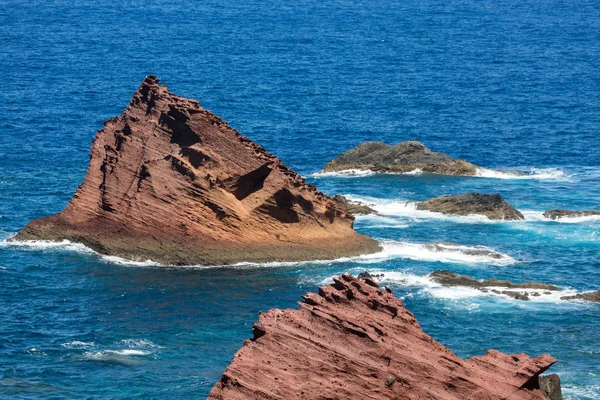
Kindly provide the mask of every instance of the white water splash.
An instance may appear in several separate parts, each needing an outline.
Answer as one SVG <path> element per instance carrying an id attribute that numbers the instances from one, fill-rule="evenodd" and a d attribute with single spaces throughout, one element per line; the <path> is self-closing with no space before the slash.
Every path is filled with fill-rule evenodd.
<path id="1" fill-rule="evenodd" d="M 475 176 L 486 178 L 500 179 L 543 180 L 568 181 L 574 176 L 569 174 L 557 168 L 525 168 L 522 170 L 507 171 L 482 168 L 478 168 Z"/>

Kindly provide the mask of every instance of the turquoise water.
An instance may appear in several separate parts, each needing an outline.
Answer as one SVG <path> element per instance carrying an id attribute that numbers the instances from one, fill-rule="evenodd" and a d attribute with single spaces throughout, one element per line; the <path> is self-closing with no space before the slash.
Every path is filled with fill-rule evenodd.
<path id="1" fill-rule="evenodd" d="M 396 2 L 377 0 L 363 4 L 346 1 L 299 1 L 292 4 L 270 1 L 171 2 L 134 0 L 125 2 L 0 1 L 0 240 L 12 236 L 31 219 L 56 213 L 66 205 L 86 172 L 90 142 L 103 121 L 120 113 L 145 75 L 156 74 L 176 93 L 196 99 L 283 160 L 328 194 L 343 194 L 372 204 L 382 215 L 357 218 L 356 230 L 382 240 L 385 249 L 378 255 L 350 260 L 293 264 L 246 265 L 233 268 L 168 268 L 101 257 L 75 244 L 0 245 L 0 399 L 203 398 L 251 331 L 258 312 L 275 307 L 295 307 L 300 295 L 344 272 L 383 271 L 384 280 L 416 315 L 425 331 L 463 357 L 483 354 L 488 347 L 507 352 L 550 353 L 560 360 L 551 370 L 561 374 L 565 395 L 572 399 L 600 399 L 600 305 L 559 301 L 558 296 L 600 289 L 600 220 L 555 221 L 542 219 L 542 211 L 555 208 L 600 209 L 600 153 L 598 147 L 600 120 L 600 6 L 594 1 L 416 1 Z M 366 139 L 392 142 L 419 139 L 430 147 L 490 168 L 521 169 L 533 173 L 527 180 L 508 175 L 469 178 L 422 175 L 325 175 L 317 173 L 332 157 Z M 492 222 L 472 217 L 446 217 L 414 210 L 411 202 L 466 191 L 499 193 L 526 215 L 526 221 Z M 426 276 L 438 268 L 475 276 L 558 284 L 562 293 L 521 302 L 488 293 L 436 287 Z M 422 244 L 434 241 L 453 242 L 463 246 L 485 246 L 505 255 L 500 260 L 427 250 Z"/>

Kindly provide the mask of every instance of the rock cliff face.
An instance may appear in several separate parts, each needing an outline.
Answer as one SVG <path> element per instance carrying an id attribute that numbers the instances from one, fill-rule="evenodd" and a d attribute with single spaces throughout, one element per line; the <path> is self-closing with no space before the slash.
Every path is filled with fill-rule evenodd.
<path id="1" fill-rule="evenodd" d="M 417 209 L 445 213 L 443 214 L 466 215 L 477 214 L 485 216 L 492 220 L 523 220 L 524 216 L 517 210 L 509 204 L 498 194 L 465 193 L 465 194 L 438 197 L 424 202 L 417 203 Z"/>
<path id="2" fill-rule="evenodd" d="M 466 161 L 453 158 L 445 154 L 431 151 L 423 143 L 416 141 L 406 141 L 394 145 L 390 145 L 380 142 L 365 142 L 343 153 L 327 164 L 323 170 L 328 172 L 356 169 L 383 172 L 395 172 L 399 173 L 410 172 L 418 169 L 424 172 L 446 175 L 476 175 L 478 167 Z"/>
<path id="3" fill-rule="evenodd" d="M 539 385 L 539 376 L 557 360 L 546 354 L 533 359 L 525 354 L 507 355 L 491 349 L 483 356 L 464 360 L 423 332 L 415 318 L 392 293 L 387 287 L 383 291 L 372 279 L 359 280 L 349 275 L 343 275 L 331 285 L 320 288 L 318 294 L 308 293 L 299 309 L 273 310 L 260 314 L 259 320 L 253 327 L 253 339 L 246 341 L 209 395 L 209 399 L 467 399 L 545 399 Z"/>
<path id="4" fill-rule="evenodd" d="M 202 108 L 198 102 L 173 95 L 154 76 L 145 79 L 122 115 L 106 122 L 92 144 L 88 173 L 65 210 L 56 215 L 32 221 L 13 239 L 20 240 L 70 240 L 83 243 L 101 253 L 137 260 L 151 259 L 165 264 L 226 264 L 244 261 L 254 262 L 328 259 L 377 251 L 380 246 L 373 240 L 353 231 L 353 218 L 277 158 L 230 127 L 217 116 Z"/>

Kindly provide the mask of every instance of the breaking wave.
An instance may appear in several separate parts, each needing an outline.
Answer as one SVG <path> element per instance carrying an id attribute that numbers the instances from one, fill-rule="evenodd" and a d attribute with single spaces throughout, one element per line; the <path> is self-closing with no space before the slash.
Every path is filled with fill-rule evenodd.
<path id="1" fill-rule="evenodd" d="M 259 268 L 296 266 L 321 264 L 328 265 L 339 263 L 376 263 L 392 259 L 408 259 L 433 262 L 458 263 L 468 264 L 485 263 L 496 265 L 508 265 L 517 262 L 514 258 L 504 254 L 496 252 L 484 246 L 465 246 L 450 244 L 426 244 L 392 241 L 381 241 L 381 251 L 372 254 L 368 254 L 352 257 L 346 257 L 330 260 L 319 260 L 292 262 L 275 262 L 259 263 L 245 262 L 228 265 L 207 266 L 203 265 L 175 266 L 164 265 L 150 260 L 144 262 L 132 261 L 113 256 L 107 256 L 99 254 L 84 245 L 65 240 L 61 242 L 37 241 L 0 242 L 0 245 L 16 246 L 38 250 L 49 250 L 70 251 L 97 256 L 100 260 L 120 265 L 138 267 L 164 267 L 181 269 L 194 268 L 198 269 L 217 268 Z"/>
<path id="2" fill-rule="evenodd" d="M 546 180 L 566 181 L 571 179 L 573 175 L 565 173 L 564 171 L 557 168 L 529 168 L 521 170 L 497 170 L 482 168 L 478 168 L 476 174 L 477 177 L 491 178 L 496 179 L 523 179 Z"/>

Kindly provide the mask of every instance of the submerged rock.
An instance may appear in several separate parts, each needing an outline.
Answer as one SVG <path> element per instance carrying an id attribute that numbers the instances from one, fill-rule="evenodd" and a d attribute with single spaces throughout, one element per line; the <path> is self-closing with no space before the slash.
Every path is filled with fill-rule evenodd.
<path id="1" fill-rule="evenodd" d="M 463 216 L 476 214 L 485 216 L 492 220 L 524 220 L 523 214 L 509 204 L 498 194 L 465 193 L 457 195 L 444 196 L 431 199 L 424 202 L 419 202 L 416 206 L 418 210 L 425 210 Z"/>
<path id="2" fill-rule="evenodd" d="M 376 211 L 370 207 L 359 202 L 354 202 L 350 201 L 345 197 L 340 195 L 336 195 L 331 198 L 340 208 L 346 212 L 354 215 L 358 215 L 363 214 L 363 215 L 372 214 L 377 214 L 377 211 Z"/>
<path id="3" fill-rule="evenodd" d="M 591 210 L 585 211 L 560 210 L 559 210 L 550 210 L 543 213 L 544 217 L 549 218 L 555 220 L 562 218 L 571 218 L 591 216 L 600 216 L 600 211 L 595 211 Z"/>
<path id="4" fill-rule="evenodd" d="M 341 154 L 326 165 L 322 171 L 330 172 L 354 169 L 402 173 L 411 172 L 415 170 L 420 170 L 424 172 L 446 175 L 465 175 L 469 176 L 476 175 L 478 167 L 466 161 L 453 158 L 445 154 L 431 151 L 423 143 L 416 141 L 406 141 L 394 145 L 390 145 L 380 142 L 365 142 Z"/>
<path id="5" fill-rule="evenodd" d="M 495 278 L 484 280 L 477 280 L 465 275 L 460 275 L 447 270 L 436 270 L 429 275 L 432 280 L 444 286 L 452 287 L 457 286 L 468 287 L 478 289 L 487 292 L 490 288 L 495 287 L 511 289 L 531 289 L 549 291 L 559 291 L 558 286 L 534 282 L 516 283 L 506 280 L 499 280 Z M 520 300 L 529 300 L 529 295 L 540 296 L 540 293 L 536 292 L 530 293 L 511 290 L 503 290 L 491 289 L 491 291 L 497 294 L 502 294 Z M 545 295 L 550 292 L 544 292 Z"/>
<path id="6" fill-rule="evenodd" d="M 334 279 L 334 284 L 319 288 L 318 294 L 307 293 L 299 309 L 273 309 L 260 315 L 253 327 L 254 338 L 245 342 L 209 395 L 209 399 L 416 399 L 544 399 L 537 378 L 557 360 L 546 354 L 532 359 L 525 354 L 505 354 L 491 349 L 483 356 L 461 359 L 448 349 L 423 332 L 415 318 L 392 293 L 389 288 L 382 290 L 373 282 L 359 280 L 349 275 Z"/>
<path id="7" fill-rule="evenodd" d="M 353 217 L 263 148 L 237 132 L 217 116 L 202 108 L 198 102 L 174 95 L 152 75 L 144 80 L 121 116 L 108 120 L 93 142 L 87 175 L 65 210 L 53 216 L 32 221 L 13 239 L 18 240 L 69 240 L 82 243 L 101 253 L 136 260 L 152 260 L 167 264 L 227 264 L 245 261 L 254 262 L 328 259 L 374 252 L 380 248 L 377 242 L 353 231 Z"/>
<path id="8" fill-rule="evenodd" d="M 582 293 L 570 296 L 565 296 L 561 297 L 561 300 L 583 300 L 593 302 L 600 302 L 600 290 L 597 290 L 597 291 Z"/>

